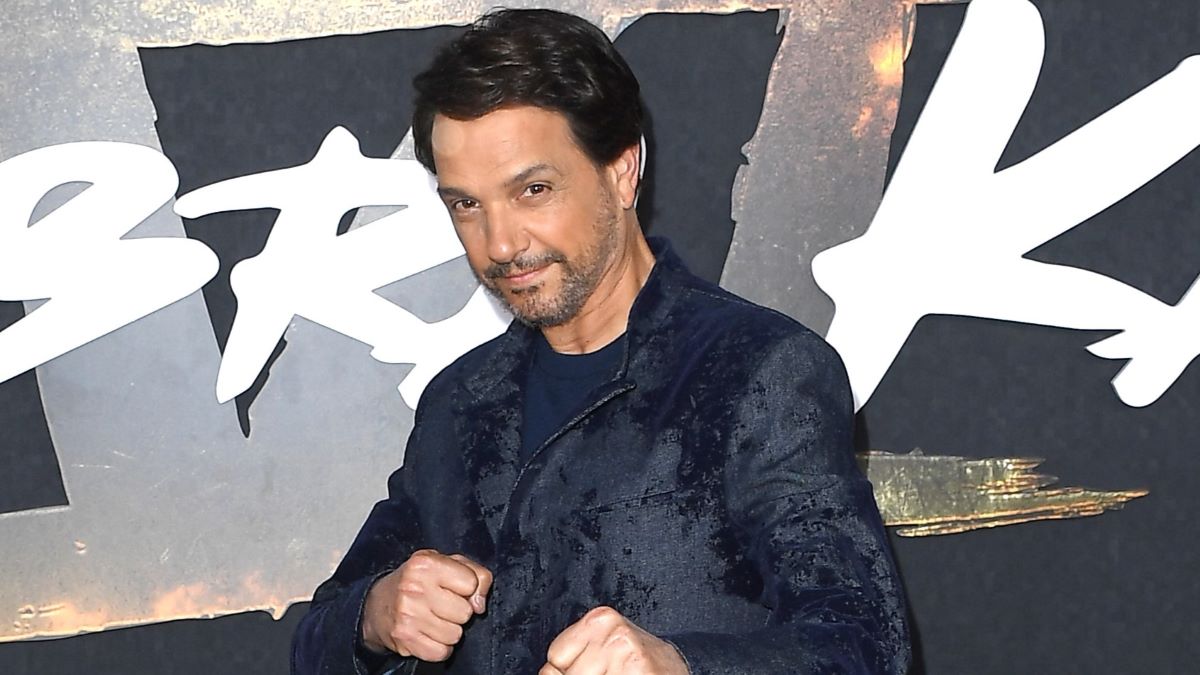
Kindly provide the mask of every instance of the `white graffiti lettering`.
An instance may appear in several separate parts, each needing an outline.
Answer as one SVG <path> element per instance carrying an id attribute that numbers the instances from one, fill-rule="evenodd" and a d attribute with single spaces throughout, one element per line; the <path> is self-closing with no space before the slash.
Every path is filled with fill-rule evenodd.
<path id="1" fill-rule="evenodd" d="M 17 301 L 50 300 L 0 333 L 0 383 L 14 377 L 189 295 L 212 278 L 218 270 L 217 256 L 202 243 L 184 238 L 155 237 L 120 239 L 173 196 L 178 178 L 172 163 L 158 151 L 140 145 L 111 142 L 82 142 L 45 147 L 0 162 L 0 184 L 5 198 L 0 199 L 0 300 Z M 55 187 L 74 182 L 91 183 L 83 192 L 30 226 L 37 203 Z"/>
<path id="2" fill-rule="evenodd" d="M 382 362 L 415 364 L 398 388 L 405 403 L 414 408 L 428 380 L 462 353 L 502 331 L 509 319 L 479 287 L 460 311 L 443 321 L 428 323 L 373 292 L 379 288 L 463 255 L 430 176 L 415 160 L 364 158 L 352 133 L 341 127 L 332 130 L 311 163 L 225 180 L 179 197 L 175 212 L 189 219 L 224 211 L 272 207 L 280 210 L 263 252 L 234 266 L 230 280 L 238 301 L 238 310 L 220 365 L 215 394 L 222 403 L 249 389 L 295 316 L 301 316 L 373 346 L 372 356 Z M 188 238 L 118 239 L 169 199 L 177 185 L 177 173 L 168 159 L 153 149 L 125 143 L 83 142 L 42 148 L 0 163 L 0 182 L 7 197 L 0 206 L 0 300 L 52 300 L 0 333 L 0 381 L 7 380 L 197 291 L 217 273 L 218 257 L 202 243 Z M 26 226 L 38 201 L 55 186 L 83 181 L 96 183 L 30 228 Z M 338 218 L 353 208 L 369 206 L 402 206 L 399 211 L 337 237 Z"/>
<path id="3" fill-rule="evenodd" d="M 872 223 L 864 236 L 824 251 L 812 262 L 815 279 L 836 303 L 836 313 L 827 336 L 845 360 L 858 407 L 866 404 L 918 320 L 926 314 L 955 314 L 1078 329 L 1120 329 L 1124 331 L 1088 347 L 1098 357 L 1131 359 L 1112 381 L 1118 396 L 1129 406 L 1147 406 L 1159 398 L 1200 352 L 1200 292 L 1189 292 L 1174 307 L 1115 279 L 1088 270 L 1027 260 L 1023 255 L 1125 197 L 1200 145 L 1200 57 L 1186 58 L 1175 70 L 1032 157 L 999 172 L 994 170 L 1034 89 L 1042 63 L 1045 38 L 1037 9 L 1025 0 L 974 0 Z"/>
<path id="4" fill-rule="evenodd" d="M 357 138 L 340 126 L 329 133 L 314 159 L 306 165 L 226 180 L 193 191 L 177 200 L 176 212 L 189 219 L 221 211 L 274 207 L 281 210 L 262 253 L 235 265 L 230 281 L 238 301 L 238 310 L 222 360 L 217 383 L 217 398 L 224 403 L 250 387 L 294 316 L 299 315 L 373 346 L 372 356 L 383 362 L 417 364 L 400 387 L 405 403 L 414 408 L 424 386 L 435 374 L 465 351 L 499 333 L 507 322 L 480 287 L 459 314 L 432 325 L 372 292 L 385 285 L 463 255 L 445 209 L 436 194 L 433 179 L 416 160 L 366 158 L 360 153 Z M 337 220 L 349 209 L 369 205 L 404 205 L 403 210 L 337 237 Z"/>

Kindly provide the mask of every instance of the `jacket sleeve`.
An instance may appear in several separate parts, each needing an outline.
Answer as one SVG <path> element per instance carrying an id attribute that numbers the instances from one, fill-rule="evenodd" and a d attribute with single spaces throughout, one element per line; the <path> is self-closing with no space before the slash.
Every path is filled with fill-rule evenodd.
<path id="1" fill-rule="evenodd" d="M 815 334 L 803 333 L 781 341 L 759 362 L 738 401 L 723 489 L 740 540 L 763 581 L 762 603 L 771 611 L 764 628 L 742 635 L 690 633 L 663 636 L 679 650 L 694 675 L 745 673 L 904 673 L 911 657 L 904 597 L 870 485 L 856 466 L 852 446 L 853 402 L 844 368 L 836 352 Z"/>
<path id="2" fill-rule="evenodd" d="M 295 675 L 368 675 L 401 666 L 397 672 L 406 673 L 416 667 L 416 660 L 395 656 L 379 656 L 367 651 L 361 640 L 361 625 L 366 596 L 374 582 L 405 562 L 424 540 L 419 518 L 418 501 L 413 495 L 412 483 L 421 444 L 422 429 L 429 423 L 423 420 L 422 405 L 418 410 L 405 455 L 405 465 L 393 473 L 388 479 L 388 498 L 375 505 L 347 553 L 332 576 L 316 589 L 308 613 L 301 619 L 292 639 L 291 672 Z"/>

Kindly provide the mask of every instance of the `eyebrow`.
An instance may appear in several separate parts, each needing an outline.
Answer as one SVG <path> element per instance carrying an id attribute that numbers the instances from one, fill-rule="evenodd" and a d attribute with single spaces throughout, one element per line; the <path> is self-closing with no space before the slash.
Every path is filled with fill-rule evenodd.
<path id="1" fill-rule="evenodd" d="M 523 170 L 508 180 L 505 184 L 508 188 L 525 182 L 534 175 L 543 171 L 549 171 L 559 175 L 558 170 L 548 163 L 541 163 L 531 166 Z"/>
<path id="2" fill-rule="evenodd" d="M 524 183 L 533 176 L 544 171 L 548 171 L 556 175 L 562 175 L 553 165 L 546 163 L 540 163 L 527 167 L 503 183 L 508 188 Z M 451 186 L 443 186 L 439 184 L 437 188 L 438 194 L 443 198 L 461 198 L 474 199 L 474 197 L 464 190 Z"/>
<path id="3" fill-rule="evenodd" d="M 439 184 L 437 188 L 437 192 L 442 199 L 449 198 L 470 198 L 469 194 L 459 189 L 452 187 L 445 187 Z"/>

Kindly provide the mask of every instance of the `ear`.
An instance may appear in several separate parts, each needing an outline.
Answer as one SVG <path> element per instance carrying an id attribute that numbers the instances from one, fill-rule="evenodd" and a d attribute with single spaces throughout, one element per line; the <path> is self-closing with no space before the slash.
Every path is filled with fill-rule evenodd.
<path id="1" fill-rule="evenodd" d="M 621 207 L 625 209 L 634 208 L 640 182 L 640 168 L 641 150 L 640 145 L 636 144 L 625 148 L 608 166 L 608 170 L 615 192 L 619 199 Z"/>

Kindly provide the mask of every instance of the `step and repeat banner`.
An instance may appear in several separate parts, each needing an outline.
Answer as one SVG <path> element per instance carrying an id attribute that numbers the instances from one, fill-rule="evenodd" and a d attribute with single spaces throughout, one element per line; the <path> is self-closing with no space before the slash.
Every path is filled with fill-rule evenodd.
<path id="1" fill-rule="evenodd" d="M 818 329 L 844 356 L 857 402 L 859 462 L 872 480 L 909 593 L 919 673 L 1187 672 L 1200 657 L 1200 549 L 1195 514 L 1200 505 L 1200 290 L 1200 197 L 1200 5 L 1169 0 L 776 1 L 583 0 L 543 3 L 585 16 L 608 31 L 641 80 L 649 115 L 647 179 L 638 210 L 650 233 L 669 237 L 696 273 Z M 331 573 L 403 455 L 417 399 L 430 378 L 460 354 L 501 332 L 509 320 L 474 281 L 429 175 L 411 157 L 412 76 L 490 2 L 10 0 L 0 10 L 0 570 L 0 673 L 286 673 L 290 633 L 314 587 Z"/>

